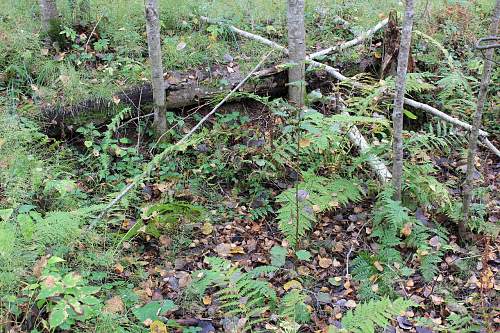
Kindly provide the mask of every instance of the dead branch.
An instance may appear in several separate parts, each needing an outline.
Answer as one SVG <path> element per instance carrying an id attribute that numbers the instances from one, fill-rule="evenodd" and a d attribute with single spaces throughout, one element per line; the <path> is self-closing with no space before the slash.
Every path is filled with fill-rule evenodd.
<path id="1" fill-rule="evenodd" d="M 322 56 L 325 56 L 332 53 L 339 52 L 351 47 L 358 45 L 362 43 L 369 38 L 370 38 L 378 31 L 384 27 L 388 24 L 388 19 L 386 18 L 370 29 L 351 40 L 343 43 L 339 45 L 328 48 L 311 54 L 309 56 L 310 59 L 315 59 Z"/>

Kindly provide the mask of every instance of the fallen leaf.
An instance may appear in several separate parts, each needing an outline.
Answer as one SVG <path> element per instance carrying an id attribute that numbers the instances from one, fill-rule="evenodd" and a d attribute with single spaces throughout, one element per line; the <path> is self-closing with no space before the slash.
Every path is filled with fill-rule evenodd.
<path id="1" fill-rule="evenodd" d="M 430 297 L 433 303 L 433 304 L 437 305 L 441 305 L 444 301 L 445 300 L 441 297 L 436 295 L 431 295 Z"/>
<path id="2" fill-rule="evenodd" d="M 209 235 L 213 232 L 214 228 L 212 224 L 208 222 L 207 222 L 205 223 L 204 223 L 201 229 L 201 230 L 203 234 L 208 236 Z"/>
<path id="3" fill-rule="evenodd" d="M 204 296 L 202 300 L 204 305 L 211 305 L 212 303 L 212 297 L 209 295 L 205 295 L 207 296 Z"/>
<path id="4" fill-rule="evenodd" d="M 118 96 L 114 95 L 112 98 L 114 104 L 117 105 L 119 104 L 121 100 Z"/>
<path id="5" fill-rule="evenodd" d="M 222 243 L 218 245 L 217 245 L 214 250 L 219 256 L 224 257 L 228 257 L 230 254 L 231 249 L 231 245 L 227 243 Z"/>
<path id="6" fill-rule="evenodd" d="M 125 306 L 120 296 L 114 296 L 106 301 L 104 307 L 103 312 L 108 313 L 116 314 L 117 313 L 123 313 L 125 310 Z"/>
<path id="7" fill-rule="evenodd" d="M 381 265 L 379 261 L 375 261 L 373 264 L 378 271 L 382 272 L 384 269 L 382 265 Z"/>
<path id="8" fill-rule="evenodd" d="M 319 266 L 322 268 L 328 268 L 333 264 L 333 260 L 329 258 L 319 257 Z"/>
<path id="9" fill-rule="evenodd" d="M 119 263 L 117 263 L 114 268 L 115 273 L 119 274 L 123 273 L 124 269 L 124 267 Z"/>
<path id="10" fill-rule="evenodd" d="M 177 45 L 176 50 L 178 51 L 182 50 L 188 45 L 184 42 L 181 42 Z"/>
<path id="11" fill-rule="evenodd" d="M 231 246 L 230 253 L 231 254 L 245 254 L 245 251 L 244 251 L 243 247 L 239 246 Z"/>
<path id="12" fill-rule="evenodd" d="M 306 138 L 301 138 L 299 141 L 299 147 L 301 148 L 305 148 L 309 146 L 310 146 L 311 142 L 311 140 Z"/>
<path id="13" fill-rule="evenodd" d="M 284 284 L 283 288 L 287 291 L 291 289 L 299 289 L 301 290 L 303 288 L 301 283 L 299 281 L 295 280 L 292 280 Z"/>
<path id="14" fill-rule="evenodd" d="M 353 300 L 348 300 L 344 305 L 349 308 L 355 308 L 357 305 L 355 301 Z"/>
<path id="15" fill-rule="evenodd" d="M 406 237 L 407 237 L 411 234 L 412 230 L 412 223 L 406 223 L 403 227 L 401 231 L 401 234 L 405 236 Z"/>
<path id="16" fill-rule="evenodd" d="M 441 246 L 441 243 L 439 241 L 439 237 L 437 236 L 432 237 L 429 241 L 429 244 L 437 250 L 439 250 Z"/>

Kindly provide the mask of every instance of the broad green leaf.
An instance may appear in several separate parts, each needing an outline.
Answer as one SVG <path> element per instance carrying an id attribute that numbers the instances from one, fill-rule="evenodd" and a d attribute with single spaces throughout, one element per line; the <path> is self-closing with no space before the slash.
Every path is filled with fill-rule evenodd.
<path id="1" fill-rule="evenodd" d="M 49 316 L 49 324 L 51 328 L 55 328 L 59 326 L 65 322 L 68 317 L 67 306 L 68 305 L 64 302 L 58 302 L 54 307 L 51 312 Z"/>
<path id="2" fill-rule="evenodd" d="M 61 258 L 56 256 L 53 256 L 49 258 L 47 262 L 47 266 L 50 266 L 60 262 L 64 262 L 65 260 Z"/>
<path id="3" fill-rule="evenodd" d="M 79 274 L 72 272 L 67 274 L 66 274 L 63 279 L 63 281 L 64 285 L 68 288 L 72 288 L 78 285 L 78 284 L 82 279 L 82 278 Z"/>
<path id="4" fill-rule="evenodd" d="M 284 248 L 280 246 L 273 246 L 271 249 L 271 263 L 273 266 L 280 267 L 284 266 L 286 261 L 287 250 Z"/>
<path id="5" fill-rule="evenodd" d="M 153 301 L 139 308 L 137 308 L 132 311 L 139 321 L 143 322 L 148 319 L 155 320 L 159 319 L 158 315 L 165 312 L 173 309 L 176 307 L 174 302 L 171 300 L 165 300 L 163 303 L 159 301 Z"/>
<path id="6" fill-rule="evenodd" d="M 309 251 L 305 250 L 300 250 L 296 252 L 296 255 L 299 260 L 308 261 L 310 261 L 312 257 L 311 253 Z"/>
<path id="7" fill-rule="evenodd" d="M 407 110 L 403 110 L 404 115 L 405 115 L 409 118 L 413 120 L 415 120 L 419 118 L 414 114 L 411 112 Z"/>

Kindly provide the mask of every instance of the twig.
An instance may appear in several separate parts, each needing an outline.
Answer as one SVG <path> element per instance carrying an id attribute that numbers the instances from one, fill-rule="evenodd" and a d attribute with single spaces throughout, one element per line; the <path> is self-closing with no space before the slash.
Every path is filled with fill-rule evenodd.
<path id="1" fill-rule="evenodd" d="M 94 33 L 98 25 L 102 18 L 102 16 L 100 16 L 98 20 L 94 26 L 92 31 L 87 40 L 85 44 L 85 52 L 87 52 L 88 45 L 92 36 Z"/>
<path id="2" fill-rule="evenodd" d="M 247 76 L 220 101 L 217 105 L 194 126 L 184 137 L 174 144 L 168 147 L 161 153 L 157 155 L 147 164 L 143 173 L 135 177 L 132 182 L 125 187 L 114 199 L 105 206 L 97 218 L 89 225 L 88 230 L 92 230 L 100 219 L 116 204 L 132 189 L 139 184 L 139 182 L 149 175 L 155 165 L 160 162 L 175 148 L 186 142 L 197 130 L 200 127 L 243 85 L 257 70 L 274 51 L 272 50 L 266 54 Z"/>
<path id="3" fill-rule="evenodd" d="M 309 56 L 310 59 L 315 59 L 319 57 L 328 55 L 335 52 L 339 52 L 343 50 L 360 44 L 367 39 L 371 37 L 378 31 L 384 27 L 388 24 L 388 19 L 384 19 L 384 20 L 380 22 L 372 28 L 361 34 L 357 37 L 349 41 L 343 43 L 339 45 L 328 48 L 311 54 Z"/>

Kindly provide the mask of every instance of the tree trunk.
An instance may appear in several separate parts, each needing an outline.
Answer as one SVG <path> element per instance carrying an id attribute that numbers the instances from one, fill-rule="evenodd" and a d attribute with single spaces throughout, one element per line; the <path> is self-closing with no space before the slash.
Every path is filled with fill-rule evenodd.
<path id="1" fill-rule="evenodd" d="M 476 156 L 479 132 L 482 121 L 482 116 L 485 102 L 487 97 L 488 89 L 491 77 L 493 65 L 494 48 L 490 48 L 485 50 L 485 56 L 483 74 L 480 86 L 475 114 L 469 138 L 468 156 L 467 163 L 466 179 L 463 188 L 464 195 L 463 200 L 463 221 L 459 222 L 459 231 L 460 235 L 463 239 L 467 238 L 467 234 L 466 227 L 469 217 L 473 185 L 474 161 Z M 495 37 L 498 31 L 500 16 L 500 0 L 497 0 L 490 28 L 490 36 Z"/>
<path id="2" fill-rule="evenodd" d="M 154 109 L 154 128 L 158 137 L 162 135 L 166 130 L 167 126 L 166 121 L 165 96 L 161 47 L 159 12 L 158 0 L 145 0 L 145 7 L 146 25 L 148 44 L 149 56 L 151 65 Z"/>
<path id="3" fill-rule="evenodd" d="M 41 13 L 41 18 L 43 31 L 47 34 L 52 41 L 55 42 L 54 39 L 58 37 L 57 34 L 59 34 L 59 15 L 56 3 L 56 0 L 39 0 L 39 4 Z"/>
<path id="4" fill-rule="evenodd" d="M 305 62 L 306 56 L 305 33 L 304 15 L 305 5 L 304 0 L 288 0 L 288 11 L 287 15 L 288 23 L 288 38 L 289 62 L 291 63 L 291 67 L 289 70 L 289 98 L 291 102 L 300 107 L 304 106 L 305 92 Z"/>
<path id="5" fill-rule="evenodd" d="M 403 109 L 405 90 L 406 77 L 410 50 L 414 11 L 414 0 L 406 0 L 406 7 L 400 44 L 399 49 L 396 85 L 396 93 L 394 98 L 393 121 L 393 186 L 395 190 L 394 199 L 400 202 L 402 195 L 403 154 L 403 140 L 402 136 L 403 126 Z"/>

